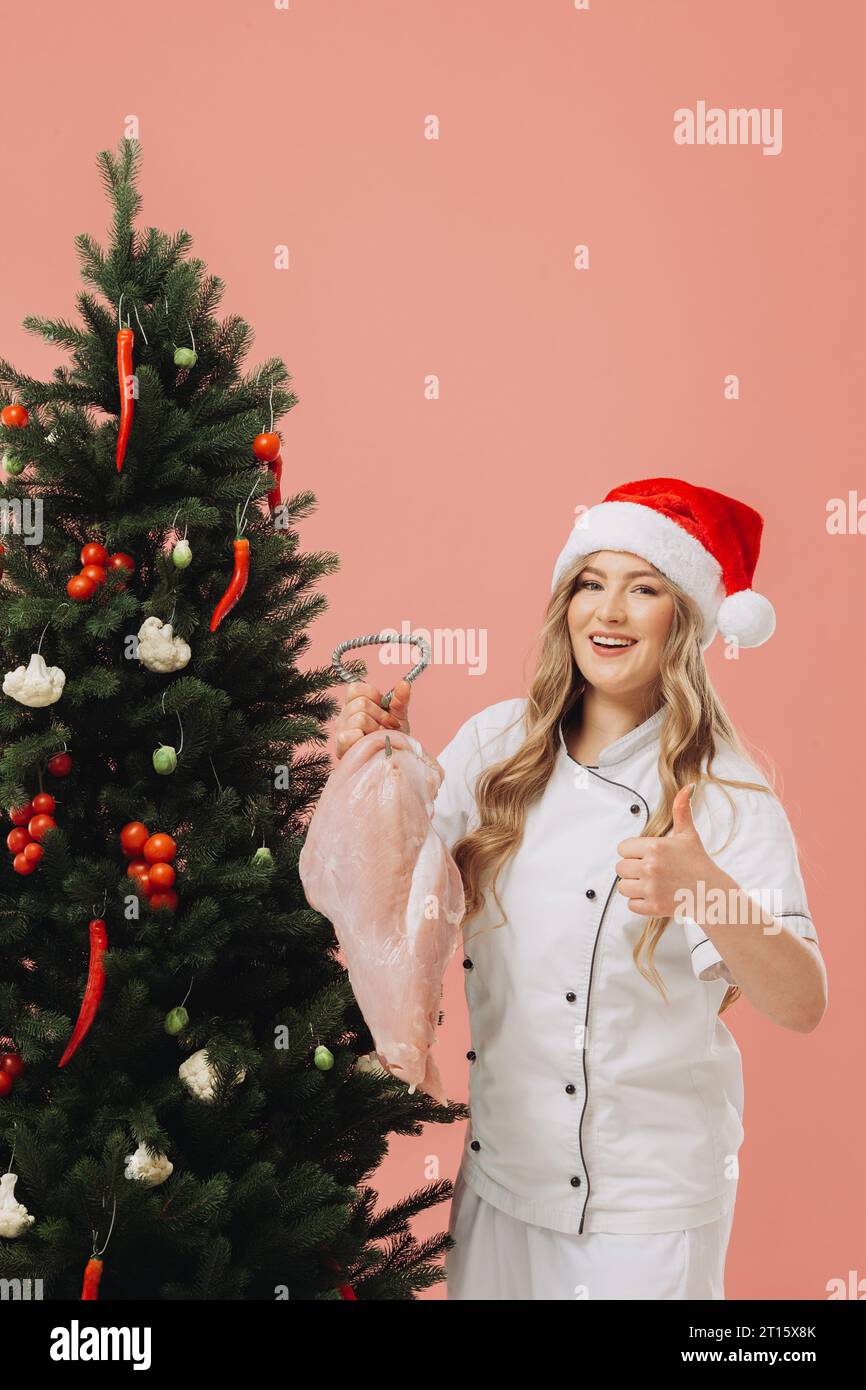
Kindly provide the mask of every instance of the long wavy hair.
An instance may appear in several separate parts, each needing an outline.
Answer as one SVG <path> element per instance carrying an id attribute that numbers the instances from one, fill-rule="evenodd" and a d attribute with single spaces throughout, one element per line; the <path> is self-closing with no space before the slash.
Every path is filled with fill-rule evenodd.
<path id="1" fill-rule="evenodd" d="M 525 740 L 514 754 L 481 772 L 474 787 L 480 824 L 454 844 L 451 852 L 463 879 L 466 908 L 463 930 L 482 909 L 488 883 L 500 912 L 504 911 L 495 886 L 504 864 L 521 843 L 528 808 L 542 796 L 559 754 L 559 721 L 580 712 L 586 681 L 574 658 L 568 624 L 568 609 L 582 571 L 598 551 L 577 558 L 561 577 L 549 601 L 542 630 L 540 655 L 530 687 L 524 720 Z M 703 618 L 696 604 L 682 589 L 652 566 L 660 584 L 673 596 L 674 616 L 660 659 L 658 678 L 644 713 L 645 720 L 663 705 L 667 712 L 660 728 L 659 775 L 662 795 L 642 833 L 646 836 L 664 836 L 672 827 L 672 802 L 679 788 L 694 781 L 693 806 L 708 781 L 721 787 L 733 810 L 732 836 L 736 827 L 736 804 L 724 787 L 752 789 L 776 796 L 773 786 L 718 777 L 711 771 L 718 744 L 722 740 L 754 767 L 755 762 L 744 749 L 710 681 L 701 644 Z M 632 952 L 636 968 L 669 1001 L 665 985 L 654 963 L 654 951 L 671 917 L 650 917 Z M 721 1015 L 741 994 L 738 986 L 729 986 L 719 1009 Z"/>

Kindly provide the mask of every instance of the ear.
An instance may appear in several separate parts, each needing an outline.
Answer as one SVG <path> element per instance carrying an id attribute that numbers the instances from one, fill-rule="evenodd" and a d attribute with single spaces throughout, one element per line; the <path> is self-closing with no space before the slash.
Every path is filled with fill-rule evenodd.
<path id="1" fill-rule="evenodd" d="M 672 833 L 677 834 L 689 833 L 697 834 L 692 816 L 690 802 L 692 792 L 695 784 L 691 783 L 677 792 L 672 804 L 672 816 L 673 820 Z"/>

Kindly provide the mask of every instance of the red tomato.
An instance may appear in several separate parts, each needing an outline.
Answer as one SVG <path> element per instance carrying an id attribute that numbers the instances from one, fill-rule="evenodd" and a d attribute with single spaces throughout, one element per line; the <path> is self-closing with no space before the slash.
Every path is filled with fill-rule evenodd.
<path id="1" fill-rule="evenodd" d="M 149 872 L 147 867 L 133 875 L 138 891 L 146 896 L 150 897 L 154 890 L 149 881 Z"/>
<path id="2" fill-rule="evenodd" d="M 120 840 L 125 853 L 130 857 L 139 854 L 148 838 L 150 833 L 145 825 L 140 822 L 129 822 L 120 830 Z"/>
<path id="3" fill-rule="evenodd" d="M 0 413 L 0 419 L 3 425 L 14 427 L 23 427 L 27 424 L 29 417 L 26 407 L 19 403 L 14 403 L 4 407 Z"/>
<path id="4" fill-rule="evenodd" d="M 154 910 L 165 909 L 174 911 L 177 907 L 179 901 L 178 894 L 170 888 L 163 891 L 155 891 L 151 894 L 150 901 L 150 905 Z"/>
<path id="5" fill-rule="evenodd" d="M 145 861 L 140 859 L 129 861 L 126 872 L 128 877 L 133 877 L 142 872 L 149 872 L 149 867 Z"/>
<path id="6" fill-rule="evenodd" d="M 60 752 L 53 755 L 48 759 L 47 766 L 47 770 L 52 776 L 59 777 L 65 777 L 71 772 L 73 764 L 70 755 L 65 752 Z"/>
<path id="7" fill-rule="evenodd" d="M 88 564 L 80 571 L 80 576 L 89 580 L 96 586 L 105 584 L 107 579 L 107 572 L 105 568 L 99 565 L 93 564 Z"/>
<path id="8" fill-rule="evenodd" d="M 56 808 L 56 802 L 54 797 L 47 793 L 40 793 L 32 798 L 32 805 L 35 812 L 53 814 Z"/>
<path id="9" fill-rule="evenodd" d="M 33 814 L 32 802 L 28 802 L 27 804 L 21 807 L 12 809 L 9 812 L 10 820 L 18 826 L 27 825 Z"/>
<path id="10" fill-rule="evenodd" d="M 22 1075 L 25 1069 L 25 1065 L 22 1058 L 19 1054 L 12 1052 L 8 1052 L 0 1055 L 0 1074 L 5 1074 L 12 1078 L 13 1080 Z"/>
<path id="11" fill-rule="evenodd" d="M 32 842 L 30 834 L 27 828 L 22 826 L 11 831 L 7 836 L 6 842 L 9 850 L 14 854 L 23 851 L 26 845 Z"/>
<path id="12" fill-rule="evenodd" d="M 256 457 L 264 461 L 271 462 L 275 460 L 281 449 L 281 442 L 277 433 L 265 432 L 257 435 L 253 441 L 252 448 Z"/>
<path id="13" fill-rule="evenodd" d="M 169 862 L 156 861 L 149 870 L 149 880 L 152 885 L 160 890 L 171 888 L 175 881 L 176 875 L 174 868 Z"/>
<path id="14" fill-rule="evenodd" d="M 45 851 L 42 845 L 35 841 L 31 840 L 24 848 L 22 852 L 25 859 L 29 862 L 36 864 L 43 856 Z"/>
<path id="15" fill-rule="evenodd" d="M 30 834 L 34 840 L 41 840 L 50 828 L 54 828 L 57 824 L 55 818 L 46 814 L 38 814 L 33 817 L 29 823 L 28 827 Z"/>
<path id="16" fill-rule="evenodd" d="M 125 570 L 132 575 L 135 570 L 135 562 L 133 557 L 129 554 L 125 552 L 117 552 L 110 555 L 108 559 L 107 566 L 109 570 Z"/>
<path id="17" fill-rule="evenodd" d="M 12 1077 L 6 1071 L 0 1071 L 0 1098 L 11 1091 L 13 1083 Z"/>
<path id="18" fill-rule="evenodd" d="M 90 578 L 82 574 L 71 577 L 65 588 L 70 598 L 78 602 L 88 601 L 96 591 L 96 583 Z"/>
<path id="19" fill-rule="evenodd" d="M 37 864 L 31 860 L 28 860 L 23 853 L 17 853 L 12 861 L 12 865 L 15 872 L 22 875 L 29 875 L 35 871 Z"/>
<path id="20" fill-rule="evenodd" d="M 143 847 L 144 858 L 150 863 L 161 861 L 167 861 L 173 859 L 176 853 L 176 843 L 170 835 L 162 833 L 154 833 L 145 843 Z"/>
<path id="21" fill-rule="evenodd" d="M 80 555 L 82 566 L 87 566 L 94 565 L 104 567 L 107 565 L 109 558 L 109 553 L 105 547 L 99 543 L 87 543 L 82 549 Z"/>

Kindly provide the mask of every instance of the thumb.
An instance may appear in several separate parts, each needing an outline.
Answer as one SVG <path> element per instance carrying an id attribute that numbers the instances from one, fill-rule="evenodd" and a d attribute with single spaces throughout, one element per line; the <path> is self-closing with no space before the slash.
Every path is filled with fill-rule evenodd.
<path id="1" fill-rule="evenodd" d="M 409 702 L 413 686 L 404 677 L 396 682 L 389 706 L 389 711 L 399 720 L 407 719 Z"/>
<path id="2" fill-rule="evenodd" d="M 672 805 L 672 834 L 697 833 L 692 816 L 690 801 L 691 795 L 695 784 L 693 783 L 680 789 L 675 796 Z"/>

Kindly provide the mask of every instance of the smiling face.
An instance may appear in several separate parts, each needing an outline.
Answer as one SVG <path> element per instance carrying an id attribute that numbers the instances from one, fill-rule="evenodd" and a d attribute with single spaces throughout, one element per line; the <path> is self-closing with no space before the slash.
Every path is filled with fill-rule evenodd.
<path id="1" fill-rule="evenodd" d="M 673 620 L 675 608 L 673 598 L 652 566 L 639 556 L 627 552 L 603 551 L 592 557 L 580 573 L 568 610 L 568 624 L 574 656 L 580 670 L 590 685 L 613 694 L 631 695 L 652 686 L 658 677 L 661 654 Z"/>

